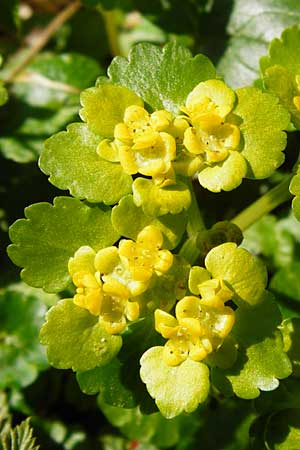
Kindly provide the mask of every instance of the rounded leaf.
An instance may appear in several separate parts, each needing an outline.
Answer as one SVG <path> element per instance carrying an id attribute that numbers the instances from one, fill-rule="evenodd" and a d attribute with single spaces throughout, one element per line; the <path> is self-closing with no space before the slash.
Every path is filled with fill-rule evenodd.
<path id="1" fill-rule="evenodd" d="M 211 274 L 213 278 L 219 278 L 225 281 L 238 297 L 237 300 L 240 299 L 252 305 L 260 301 L 266 287 L 267 281 L 267 271 L 265 266 L 260 260 L 245 249 L 238 248 L 236 244 L 231 242 L 217 246 L 210 251 L 206 257 L 205 262 L 206 268 Z"/>
<path id="2" fill-rule="evenodd" d="M 111 210 L 88 206 L 76 199 L 68 197 L 56 197 L 53 205 L 46 203 L 39 203 L 32 205 L 25 209 L 26 219 L 19 219 L 10 227 L 10 238 L 13 244 L 8 247 L 8 253 L 13 262 L 17 265 L 24 268 L 21 273 L 23 280 L 28 284 L 35 287 L 41 287 L 47 292 L 58 292 L 67 287 L 71 280 L 68 270 L 68 261 L 81 246 L 89 246 L 96 251 L 111 245 L 120 237 L 111 224 Z"/>
<path id="3" fill-rule="evenodd" d="M 209 369 L 205 364 L 188 359 L 177 366 L 169 366 L 164 363 L 162 357 L 164 347 L 157 346 L 151 348 L 144 353 L 141 359 L 141 370 L 140 372 L 142 380 L 146 385 L 149 393 L 154 399 L 162 415 L 169 419 L 174 417 L 184 412 L 190 413 L 196 409 L 198 405 L 206 400 L 209 392 Z"/>
<path id="4" fill-rule="evenodd" d="M 112 360 L 119 351 L 122 345 L 122 339 L 120 336 L 108 334 L 102 327 L 98 319 L 83 308 L 76 306 L 71 298 L 60 301 L 50 309 L 46 317 L 46 322 L 41 329 L 40 334 L 40 342 L 47 347 L 47 355 L 50 364 L 57 368 L 64 369 L 71 369 L 75 371 L 86 371 L 108 363 Z"/>
<path id="5" fill-rule="evenodd" d="M 133 105 L 143 106 L 143 101 L 133 92 L 125 87 L 117 86 L 107 83 L 87 89 L 81 93 L 81 103 L 83 107 L 80 111 L 80 116 L 83 121 L 87 123 L 88 127 L 92 132 L 97 134 L 102 137 L 113 137 L 115 127 L 118 123 L 123 122 L 124 112 L 127 107 Z"/>
<path id="6" fill-rule="evenodd" d="M 131 192 L 132 177 L 125 174 L 120 164 L 107 161 L 99 157 L 97 153 L 97 147 L 101 139 L 90 130 L 86 124 L 79 123 L 75 123 L 68 126 L 66 131 L 59 132 L 45 141 L 44 147 L 39 162 L 40 168 L 45 174 L 50 175 L 49 180 L 52 184 L 61 189 L 68 189 L 73 196 L 82 199 L 86 199 L 91 203 L 103 202 L 106 204 L 115 204 L 125 195 Z"/>

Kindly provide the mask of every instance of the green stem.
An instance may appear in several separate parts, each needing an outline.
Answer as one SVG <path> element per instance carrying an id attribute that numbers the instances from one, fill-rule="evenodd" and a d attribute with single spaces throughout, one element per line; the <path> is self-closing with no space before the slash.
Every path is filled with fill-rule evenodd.
<path id="1" fill-rule="evenodd" d="M 197 245 L 197 238 L 199 233 L 206 230 L 202 215 L 199 208 L 196 196 L 194 192 L 192 183 L 188 183 L 191 194 L 191 204 L 188 210 L 188 222 L 187 227 L 188 239 L 184 243 L 180 251 L 180 255 L 184 257 L 191 265 L 196 262 L 200 255 L 200 251 Z"/>
<path id="2" fill-rule="evenodd" d="M 292 196 L 289 190 L 289 185 L 293 174 L 288 176 L 279 184 L 273 188 L 231 220 L 231 222 L 235 224 L 243 231 L 244 231 L 263 216 L 268 213 L 281 204 L 289 200 Z"/>
<path id="3" fill-rule="evenodd" d="M 118 32 L 116 20 L 116 11 L 112 10 L 110 11 L 106 11 L 102 9 L 101 8 L 101 12 L 105 21 L 105 24 L 107 36 L 111 53 L 112 56 L 115 56 L 120 55 L 120 49 L 118 36 Z"/>
<path id="4" fill-rule="evenodd" d="M 201 212 L 200 211 L 195 193 L 193 189 L 193 187 L 192 183 L 189 183 L 189 186 L 191 194 L 191 202 L 190 206 L 188 210 L 188 222 L 187 227 L 188 237 L 192 237 L 203 231 L 207 230 L 206 229 Z"/>

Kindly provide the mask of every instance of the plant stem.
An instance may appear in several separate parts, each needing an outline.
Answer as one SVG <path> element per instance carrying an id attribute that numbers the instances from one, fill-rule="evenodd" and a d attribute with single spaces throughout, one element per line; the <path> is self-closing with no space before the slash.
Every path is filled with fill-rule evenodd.
<path id="1" fill-rule="evenodd" d="M 54 18 L 46 27 L 40 34 L 35 43 L 29 50 L 25 58 L 26 59 L 21 60 L 17 66 L 13 68 L 11 72 L 6 76 L 5 81 L 8 82 L 12 82 L 25 68 L 32 60 L 35 56 L 48 42 L 54 33 L 81 7 L 80 1 L 76 0 L 71 3 L 54 17 Z"/>
<path id="2" fill-rule="evenodd" d="M 191 204 L 188 210 L 188 222 L 187 227 L 188 239 L 184 243 L 180 250 L 180 255 L 184 257 L 192 265 L 198 259 L 200 255 L 200 251 L 197 245 L 197 240 L 198 234 L 206 229 L 198 204 L 196 196 L 193 187 L 192 183 L 188 183 L 191 194 Z"/>
<path id="3" fill-rule="evenodd" d="M 105 24 L 108 41 L 110 50 L 112 56 L 115 56 L 120 55 L 120 48 L 118 38 L 118 32 L 116 24 L 116 11 L 112 10 L 113 11 L 106 11 L 102 9 L 101 10 L 102 14 L 105 21 Z"/>
<path id="4" fill-rule="evenodd" d="M 192 237 L 205 230 L 206 230 L 202 215 L 200 211 L 195 193 L 193 189 L 193 187 L 192 183 L 189 183 L 189 186 L 191 194 L 191 202 L 190 206 L 188 210 L 188 219 L 187 230 L 189 237 Z"/>
<path id="5" fill-rule="evenodd" d="M 235 224 L 243 231 L 244 231 L 263 216 L 268 213 L 281 204 L 289 200 L 293 196 L 289 191 L 289 185 L 292 178 L 293 174 L 288 176 L 279 184 L 273 188 L 231 220 L 231 222 Z"/>

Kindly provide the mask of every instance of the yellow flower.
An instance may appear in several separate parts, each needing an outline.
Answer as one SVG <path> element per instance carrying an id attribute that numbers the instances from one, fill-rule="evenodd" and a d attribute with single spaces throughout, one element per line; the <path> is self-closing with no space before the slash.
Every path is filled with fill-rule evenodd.
<path id="1" fill-rule="evenodd" d="M 101 273 L 101 277 L 106 286 L 112 284 L 113 286 L 116 281 L 120 283 L 128 288 L 130 292 L 130 297 L 134 297 L 139 295 L 145 291 L 148 287 L 150 280 L 139 280 L 134 278 L 131 273 L 127 266 L 122 259 L 118 248 L 111 246 L 98 251 L 95 257 L 95 262 L 94 262 L 96 270 Z"/>
<path id="2" fill-rule="evenodd" d="M 172 265 L 173 261 L 173 254 L 167 250 L 160 250 L 163 243 L 163 236 L 160 230 L 151 225 L 144 228 L 138 235 L 136 242 L 129 240 L 122 240 L 119 245 L 119 253 L 122 263 L 129 271 L 132 279 L 137 281 L 144 282 L 150 281 L 154 271 L 158 276 L 168 271 Z"/>
<path id="3" fill-rule="evenodd" d="M 228 116 L 231 112 L 234 106 L 235 98 L 235 93 L 220 80 L 211 80 L 199 83 L 187 97 L 186 104 L 182 109 L 187 115 L 191 125 L 184 132 L 183 144 L 187 152 L 186 158 L 196 158 L 195 169 L 199 171 L 200 162 L 204 165 L 210 165 L 224 161 L 232 151 L 236 150 L 240 141 L 240 132 L 238 126 L 228 121 Z"/>
<path id="4" fill-rule="evenodd" d="M 167 173 L 171 168 L 171 162 L 176 158 L 176 143 L 174 137 L 169 134 L 167 130 L 172 121 L 172 114 L 164 110 L 156 111 L 150 115 L 144 108 L 134 105 L 127 108 L 124 115 L 124 122 L 116 125 L 114 132 L 114 144 L 117 148 L 120 162 L 125 172 L 129 174 L 140 173 L 147 176 L 158 176 Z"/>
<path id="5" fill-rule="evenodd" d="M 207 305 L 203 300 L 193 296 L 186 296 L 176 304 L 176 318 L 165 312 L 159 309 L 155 311 L 155 328 L 162 336 L 168 340 L 164 347 L 163 358 L 165 363 L 172 366 L 178 365 L 189 357 L 196 361 L 201 361 L 207 357 L 209 353 L 219 348 L 225 338 L 230 332 L 234 323 L 234 311 L 230 308 L 224 305 L 216 307 Z"/>
<path id="6" fill-rule="evenodd" d="M 103 285 L 104 299 L 101 306 L 99 320 L 107 332 L 111 334 L 117 334 L 123 332 L 127 325 L 126 318 L 130 321 L 138 320 L 139 314 L 139 304 L 136 302 L 129 302 L 130 291 L 121 283 L 115 280 Z"/>
<path id="7" fill-rule="evenodd" d="M 103 287 L 99 272 L 96 271 L 94 265 L 95 251 L 91 248 L 87 246 L 83 246 L 75 253 L 74 257 L 70 258 L 68 265 L 69 272 L 76 287 L 76 293 L 74 297 L 74 303 L 79 306 L 88 310 L 92 315 L 99 315 L 102 302 L 103 302 Z"/>

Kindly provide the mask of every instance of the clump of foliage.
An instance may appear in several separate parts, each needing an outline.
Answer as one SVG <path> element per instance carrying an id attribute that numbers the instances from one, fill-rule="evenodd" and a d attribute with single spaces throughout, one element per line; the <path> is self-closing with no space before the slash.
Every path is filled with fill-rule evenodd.
<path id="1" fill-rule="evenodd" d="M 89 51 L 39 55 L 24 70 L 8 69 L 8 86 L 13 79 L 9 102 L 3 106 L 5 124 L 14 108 L 13 100 L 32 110 L 19 125 L 7 128 L 0 142 L 3 155 L 21 163 L 31 160 L 46 136 L 37 164 L 55 188 L 49 199 L 26 207 L 25 216 L 10 226 L 8 256 L 21 270 L 22 283 L 6 286 L 0 297 L 3 362 L 0 372 L 0 386 L 9 390 L 11 407 L 35 418 L 35 408 L 26 398 L 26 389 L 39 383 L 48 364 L 57 369 L 71 369 L 83 394 L 98 395 L 98 405 L 106 418 L 124 437 L 101 436 L 103 447 L 148 445 L 192 449 L 200 442 L 208 449 L 292 449 L 299 438 L 299 336 L 299 274 L 300 189 L 297 146 L 300 111 L 300 27 L 293 24 L 270 43 L 268 56 L 266 46 L 256 53 L 256 81 L 244 74 L 245 82 L 236 83 L 232 76 L 231 55 L 241 38 L 237 24 L 253 10 L 239 0 L 231 16 L 230 40 L 217 68 L 200 50 L 197 29 L 190 26 L 191 12 L 202 20 L 214 20 L 218 2 L 186 2 L 187 33 L 173 37 L 172 18 L 180 5 L 115 3 L 87 2 L 86 9 L 76 2 L 66 7 L 78 10 L 71 33 L 76 32 L 82 14 L 97 14 L 105 24 L 111 53 L 125 53 L 118 30 L 136 7 L 139 11 L 139 27 L 144 19 L 161 44 L 131 41 L 129 53 L 113 57 L 106 72 L 100 68 L 107 54 L 97 60 L 89 52 L 95 51 L 93 41 Z M 36 417 L 38 431 L 52 437 L 61 448 L 100 448 L 99 436 L 93 437 L 60 423 L 62 438 L 53 428 L 52 420 Z M 60 389 L 77 408 L 81 401 L 86 415 L 98 408 L 77 390 L 72 373 Z M 72 48 L 73 44 L 63 34 L 55 45 Z M 7 102 L 7 85 L 0 86 L 0 102 Z M 280 205 L 277 216 L 269 214 Z M 220 430 L 211 434 L 220 420 Z M 169 27 L 164 21 L 168 11 Z M 40 342 L 46 350 L 37 343 L 38 328 Z M 186 45 L 194 48 L 194 56 Z M 254 34 L 250 20 L 249 31 Z"/>

